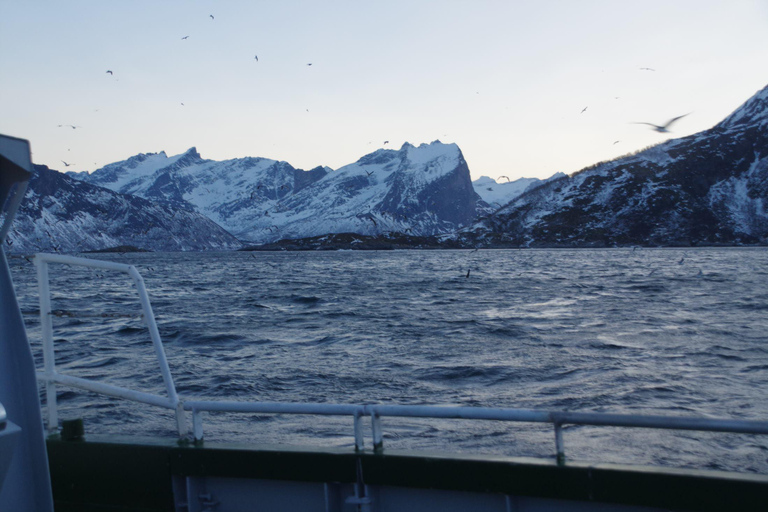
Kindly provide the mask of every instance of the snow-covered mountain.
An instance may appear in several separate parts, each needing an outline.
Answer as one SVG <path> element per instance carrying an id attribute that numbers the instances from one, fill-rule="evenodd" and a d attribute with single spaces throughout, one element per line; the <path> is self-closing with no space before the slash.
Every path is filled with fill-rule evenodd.
<path id="1" fill-rule="evenodd" d="M 532 189 L 548 181 L 566 176 L 564 173 L 560 172 L 544 180 L 536 178 L 520 178 L 514 181 L 498 182 L 492 178 L 486 176 L 482 176 L 472 182 L 475 191 L 490 207 L 492 212 L 510 202 L 518 197 L 528 190 Z"/>
<path id="2" fill-rule="evenodd" d="M 81 182 L 44 166 L 36 165 L 25 196 L 8 237 L 9 251 L 28 253 L 42 251 L 81 252 L 129 245 L 145 249 L 172 251 L 205 250 L 227 250 L 240 248 L 242 244 L 218 225 L 198 213 L 152 202 L 135 196 L 120 194 L 104 188 Z"/>
<path id="3" fill-rule="evenodd" d="M 715 127 L 697 134 L 665 142 L 633 155 L 598 164 L 567 177 L 558 179 L 525 193 L 462 235 L 488 245 L 602 246 L 631 244 L 654 245 L 674 245 L 768 243 L 768 86 Z"/>
<path id="4" fill-rule="evenodd" d="M 467 165 L 458 146 L 437 141 L 416 147 L 407 143 L 398 150 L 379 150 L 337 170 L 321 166 L 306 172 L 279 161 L 261 158 L 244 158 L 220 162 L 203 159 L 194 147 L 181 155 L 143 154 L 107 166 L 91 174 L 73 174 L 76 180 L 39 166 L 9 239 L 13 250 L 47 250 L 80 251 L 120 245 L 132 245 L 155 250 L 227 249 L 240 247 L 242 241 L 258 244 L 338 233 L 356 233 L 373 237 L 398 232 L 414 239 L 436 235 L 452 243 L 493 246 L 580 246 L 768 243 L 768 86 L 713 128 L 691 136 L 671 140 L 632 155 L 592 166 L 570 176 L 559 174 L 543 182 L 527 178 L 500 184 L 484 176 L 472 183 Z"/>
<path id="5" fill-rule="evenodd" d="M 469 224 L 475 219 L 480 199 L 473 189 L 467 165 L 457 145 L 434 142 L 416 147 L 407 143 L 398 150 L 379 150 L 335 171 L 323 166 L 307 171 L 296 169 L 287 163 L 263 158 L 245 158 L 219 162 L 203 159 L 194 147 L 180 155 L 169 157 L 164 153 L 137 155 L 125 161 L 111 164 L 90 174 L 72 174 L 78 179 L 125 194 L 132 194 L 178 208 L 184 208 L 203 214 L 240 239 L 256 243 L 265 243 L 286 238 L 297 238 L 346 232 L 374 235 L 392 231 L 408 232 L 414 235 L 430 235 L 452 231 Z"/>

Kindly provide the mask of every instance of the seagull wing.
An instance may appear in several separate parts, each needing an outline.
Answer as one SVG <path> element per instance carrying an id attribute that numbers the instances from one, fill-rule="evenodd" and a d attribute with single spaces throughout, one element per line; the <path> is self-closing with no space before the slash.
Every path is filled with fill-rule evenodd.
<path id="1" fill-rule="evenodd" d="M 642 124 L 651 126 L 658 129 L 663 128 L 663 127 L 658 125 L 646 122 L 633 122 L 629 124 Z"/>
<path id="2" fill-rule="evenodd" d="M 663 126 L 664 128 L 668 128 L 671 124 L 684 117 L 690 114 L 691 113 L 683 115 L 671 119 L 664 125 Z"/>

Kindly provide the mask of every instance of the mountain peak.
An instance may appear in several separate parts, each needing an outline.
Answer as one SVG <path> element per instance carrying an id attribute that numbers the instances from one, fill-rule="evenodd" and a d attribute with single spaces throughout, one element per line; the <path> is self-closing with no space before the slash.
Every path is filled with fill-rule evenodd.
<path id="1" fill-rule="evenodd" d="M 195 146 L 193 146 L 183 153 L 183 156 L 188 156 L 200 159 L 201 157 Z"/>

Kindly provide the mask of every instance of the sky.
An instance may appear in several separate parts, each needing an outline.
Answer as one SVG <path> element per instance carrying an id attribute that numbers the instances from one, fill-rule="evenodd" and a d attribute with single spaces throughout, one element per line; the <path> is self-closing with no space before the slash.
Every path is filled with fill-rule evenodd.
<path id="1" fill-rule="evenodd" d="M 768 84 L 768 0 L 520 1 L 467 0 L 353 1 L 206 1 L 0 0 L 0 133 L 30 140 L 34 162 L 59 170 L 90 171 L 137 154 L 164 151 L 171 157 L 195 146 L 203 158 L 221 160 L 250 156 L 283 160 L 302 170 L 322 165 L 336 169 L 378 149 L 440 140 L 460 146 L 473 178 L 546 178 L 557 172 L 573 173 L 584 167 L 712 127 Z M 664 135 L 639 122 L 659 124 L 686 113 Z"/>

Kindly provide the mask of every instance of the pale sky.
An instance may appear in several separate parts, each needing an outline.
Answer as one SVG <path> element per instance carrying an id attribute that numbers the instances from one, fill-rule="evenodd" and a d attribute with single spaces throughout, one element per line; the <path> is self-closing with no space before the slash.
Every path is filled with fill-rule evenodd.
<path id="1" fill-rule="evenodd" d="M 768 0 L 527 1 L 235 1 L 0 0 L 0 133 L 30 139 L 34 162 L 60 170 L 89 171 L 140 153 L 165 151 L 170 157 L 195 145 L 203 158 L 219 160 L 249 156 L 273 158 L 307 170 L 320 164 L 338 169 L 381 147 L 398 149 L 405 140 L 416 145 L 437 139 L 459 145 L 475 180 L 481 176 L 547 177 L 557 172 L 569 173 L 674 137 L 684 136 L 712 127 L 768 83 Z M 633 122 L 662 123 L 688 112 L 665 135 Z"/>

